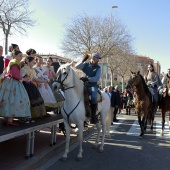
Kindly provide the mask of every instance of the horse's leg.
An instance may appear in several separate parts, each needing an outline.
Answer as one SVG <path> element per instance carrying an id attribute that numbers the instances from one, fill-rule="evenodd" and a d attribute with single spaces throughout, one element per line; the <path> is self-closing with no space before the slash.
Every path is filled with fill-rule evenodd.
<path id="1" fill-rule="evenodd" d="M 164 136 L 164 128 L 165 124 L 164 126 L 165 122 L 165 111 L 163 107 L 162 110 L 162 129 L 160 133 L 160 136 Z"/>
<path id="2" fill-rule="evenodd" d="M 70 135 L 70 131 L 71 129 L 67 122 L 67 121 L 64 120 L 64 124 L 66 129 L 66 142 L 65 151 L 62 158 L 63 161 L 66 161 L 68 157 L 67 158 L 68 151 L 69 153 L 69 149 Z"/>
<path id="3" fill-rule="evenodd" d="M 151 131 L 153 131 L 153 126 L 155 114 L 157 110 L 158 104 L 159 103 L 157 103 L 154 108 L 151 116 Z"/>
<path id="4" fill-rule="evenodd" d="M 78 161 L 82 160 L 83 157 L 82 156 L 83 148 L 82 150 L 83 136 L 84 122 L 85 121 L 80 121 L 77 126 L 78 126 L 79 132 L 79 152 L 77 156 L 77 159 Z"/>
<path id="5" fill-rule="evenodd" d="M 147 127 L 147 119 L 149 118 L 146 118 L 144 122 L 144 131 L 146 131 Z"/>
<path id="6" fill-rule="evenodd" d="M 136 112 L 138 116 L 138 122 L 140 126 L 141 130 L 141 134 L 138 136 L 141 137 L 142 131 L 142 125 L 141 116 L 139 111 L 136 111 Z"/>
<path id="7" fill-rule="evenodd" d="M 145 127 L 144 126 L 146 122 L 145 122 L 147 118 L 147 113 L 146 115 L 147 111 L 143 111 L 142 115 L 143 113 L 143 117 L 141 123 L 141 135 L 140 133 L 139 138 L 143 138 L 144 134 L 144 129 Z"/>
<path id="8" fill-rule="evenodd" d="M 100 154 L 101 153 L 104 151 L 103 146 L 104 148 L 104 143 L 106 131 L 106 118 L 107 114 L 106 116 L 107 113 L 101 112 L 100 115 L 101 115 L 102 127 L 102 139 L 101 144 L 99 150 Z"/>
<path id="9" fill-rule="evenodd" d="M 95 144 L 94 144 L 93 148 L 97 148 L 99 141 L 101 128 L 101 124 L 99 120 L 99 123 L 96 123 L 97 130 L 97 134 Z"/>
<path id="10" fill-rule="evenodd" d="M 170 128 L 170 110 L 169 112 L 169 130 Z"/>

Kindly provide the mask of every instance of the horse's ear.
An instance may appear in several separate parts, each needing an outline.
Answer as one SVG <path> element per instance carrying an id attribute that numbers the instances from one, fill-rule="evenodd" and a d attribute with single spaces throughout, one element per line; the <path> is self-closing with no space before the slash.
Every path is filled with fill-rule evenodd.
<path id="1" fill-rule="evenodd" d="M 131 74 L 133 74 L 133 73 L 130 69 Z"/>
<path id="2" fill-rule="evenodd" d="M 140 73 L 140 71 L 138 71 L 137 74 L 138 76 Z"/>

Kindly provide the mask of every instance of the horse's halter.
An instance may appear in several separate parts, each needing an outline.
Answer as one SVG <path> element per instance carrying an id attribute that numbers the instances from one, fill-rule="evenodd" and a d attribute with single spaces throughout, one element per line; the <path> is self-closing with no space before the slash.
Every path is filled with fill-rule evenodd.
<path id="1" fill-rule="evenodd" d="M 133 84 L 135 80 L 137 77 L 136 73 L 132 73 L 130 79 L 128 80 L 128 84 L 132 89 L 133 85 Z"/>
<path id="2" fill-rule="evenodd" d="M 60 83 L 61 89 L 64 91 L 68 89 L 75 87 L 73 86 L 65 88 L 63 87 L 67 85 L 64 85 L 64 81 L 67 79 L 68 75 L 68 73 L 70 70 L 68 72 L 64 71 L 63 74 L 60 69 L 58 73 L 58 79 L 57 77 L 56 82 Z M 62 74 L 66 75 L 65 76 L 63 80 L 61 80 Z"/>

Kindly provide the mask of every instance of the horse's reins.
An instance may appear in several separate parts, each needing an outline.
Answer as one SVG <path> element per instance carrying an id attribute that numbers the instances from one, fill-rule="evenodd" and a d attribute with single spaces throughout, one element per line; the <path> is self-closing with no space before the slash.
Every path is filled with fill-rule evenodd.
<path id="1" fill-rule="evenodd" d="M 68 74 L 69 73 L 65 72 L 66 76 L 65 77 L 61 82 L 61 70 L 58 78 L 56 82 L 60 83 L 63 91 L 76 87 L 74 86 L 73 86 L 65 88 L 63 87 L 65 86 L 63 82 L 65 81 L 68 75 Z M 74 126 L 71 126 L 69 118 L 70 116 L 73 112 L 78 106 L 81 100 L 81 97 L 79 101 L 77 104 L 69 114 L 68 115 L 64 108 L 64 104 L 63 107 L 63 109 L 67 117 L 67 121 L 69 125 L 72 129 L 76 129 L 77 126 L 73 127 Z"/>

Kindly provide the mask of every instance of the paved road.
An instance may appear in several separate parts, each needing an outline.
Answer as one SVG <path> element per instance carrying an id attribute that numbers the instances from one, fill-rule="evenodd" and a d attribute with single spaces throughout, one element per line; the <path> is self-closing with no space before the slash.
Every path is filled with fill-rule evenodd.
<path id="1" fill-rule="evenodd" d="M 38 170 L 42 169 L 55 170 L 57 169 L 62 170 L 159 170 L 170 170 L 170 132 L 166 124 L 166 131 L 165 137 L 160 137 L 159 133 L 161 126 L 160 121 L 161 123 L 160 114 L 161 113 L 157 113 L 155 120 L 153 134 L 148 128 L 144 139 L 138 139 L 139 131 L 140 131 L 137 120 L 137 116 L 134 114 L 130 115 L 117 115 L 120 121 L 111 126 L 111 137 L 110 139 L 107 137 L 105 142 L 104 153 L 98 153 L 98 149 L 92 149 L 91 147 L 94 142 L 94 137 L 95 139 L 96 134 L 94 133 L 89 137 L 87 141 L 84 141 L 83 146 L 83 159 L 80 163 L 75 160 L 78 152 L 78 148 L 76 144 L 72 146 L 72 150 L 69 154 L 69 159 L 65 162 L 60 161 L 62 154 L 58 155 L 47 162 L 41 166 L 36 169 Z M 168 119 L 166 116 L 166 122 Z"/>

